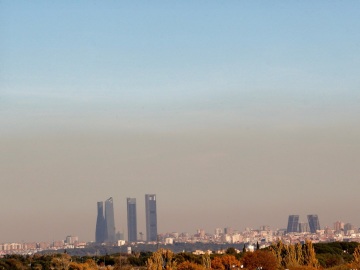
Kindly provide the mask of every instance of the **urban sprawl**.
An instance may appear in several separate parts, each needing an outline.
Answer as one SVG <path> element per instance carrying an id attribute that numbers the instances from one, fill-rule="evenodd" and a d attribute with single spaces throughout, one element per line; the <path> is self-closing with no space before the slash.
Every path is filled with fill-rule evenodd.
<path id="1" fill-rule="evenodd" d="M 157 226 L 156 194 L 145 194 L 145 201 L 146 229 L 146 239 L 143 239 L 143 233 L 137 231 L 137 223 L 136 198 L 127 198 L 127 241 L 124 234 L 115 230 L 113 199 L 111 197 L 104 202 L 97 202 L 97 214 L 95 234 L 95 241 L 89 242 L 80 241 L 77 236 L 68 236 L 63 240 L 48 242 L 14 243 L 0 243 L 0 256 L 11 254 L 19 254 L 24 255 L 47 251 L 82 249 L 95 246 L 118 247 L 126 248 L 127 252 L 131 252 L 132 248 L 141 246 L 141 248 L 150 250 L 165 245 L 170 249 L 173 246 L 184 244 L 190 249 L 196 254 L 200 254 L 206 251 L 195 249 L 196 245 L 203 244 L 213 244 L 219 247 L 218 252 L 222 252 L 220 247 L 227 244 L 242 245 L 248 250 L 255 250 L 257 247 L 264 248 L 280 240 L 284 243 L 289 244 L 303 243 L 307 240 L 311 240 L 313 243 L 338 241 L 343 242 L 360 242 L 360 229 L 355 227 L 350 223 L 346 223 L 339 221 L 334 222 L 333 227 L 320 228 L 319 216 L 312 214 L 307 215 L 307 222 L 299 222 L 299 215 L 289 215 L 288 220 L 287 228 L 274 230 L 267 226 L 261 226 L 257 229 L 247 228 L 243 231 L 236 230 L 230 227 L 224 228 L 215 228 L 213 233 L 209 233 L 202 229 L 198 229 L 195 234 L 174 232 L 168 233 L 158 233 Z M 195 248 L 189 248 L 192 244 Z"/>

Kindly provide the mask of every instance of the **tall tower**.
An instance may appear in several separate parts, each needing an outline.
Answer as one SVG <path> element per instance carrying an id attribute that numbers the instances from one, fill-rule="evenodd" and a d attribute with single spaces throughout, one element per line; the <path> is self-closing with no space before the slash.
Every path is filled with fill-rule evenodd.
<path id="1" fill-rule="evenodd" d="M 157 221 L 156 200 L 156 195 L 154 194 L 146 194 L 145 197 L 146 218 L 146 231 L 147 241 L 151 242 L 153 241 L 157 241 Z"/>
<path id="2" fill-rule="evenodd" d="M 287 233 L 298 232 L 299 230 L 299 215 L 289 215 L 288 220 Z"/>
<path id="3" fill-rule="evenodd" d="M 105 232 L 106 228 L 105 226 L 104 209 L 104 205 L 102 201 L 101 202 L 97 202 L 97 219 L 96 223 L 95 242 L 98 243 L 103 243 L 105 240 Z"/>
<path id="4" fill-rule="evenodd" d="M 115 242 L 116 238 L 115 237 L 115 228 L 114 217 L 113 198 L 111 197 L 105 201 L 105 214 L 106 232 L 106 239 L 104 239 L 108 242 Z"/>
<path id="5" fill-rule="evenodd" d="M 319 222 L 318 215 L 307 215 L 310 231 L 312 233 L 316 233 L 317 230 L 320 230 L 320 226 Z"/>
<path id="6" fill-rule="evenodd" d="M 137 224 L 136 205 L 136 198 L 127 198 L 127 215 L 128 235 L 128 241 L 131 242 L 136 242 L 137 240 Z"/>

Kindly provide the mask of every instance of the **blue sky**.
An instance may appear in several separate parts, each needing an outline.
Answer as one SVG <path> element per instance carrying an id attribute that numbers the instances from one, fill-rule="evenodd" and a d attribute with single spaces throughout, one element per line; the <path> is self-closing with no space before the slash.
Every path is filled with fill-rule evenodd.
<path id="1" fill-rule="evenodd" d="M 16 92 L 27 95 L 30 103 L 34 102 L 31 97 L 42 103 L 57 103 L 65 100 L 74 105 L 89 102 L 105 104 L 110 101 L 126 106 L 143 105 L 159 107 L 163 104 L 179 103 L 210 107 L 222 98 L 235 104 L 245 98 L 256 98 L 264 95 L 275 107 L 282 99 L 298 101 L 314 99 L 319 105 L 329 99 L 351 102 L 355 99 L 359 100 L 358 88 L 359 82 L 359 22 L 357 15 L 360 6 L 356 1 L 338 2 L 319 1 L 315 3 L 299 2 L 286 3 L 282 1 L 229 1 L 225 3 L 210 1 L 166 3 L 162 1 L 150 2 L 77 2 L 65 1 L 28 3 L 24 1 L 3 2 L 1 25 L 1 87 L 9 99 L 16 100 Z"/>
<path id="2" fill-rule="evenodd" d="M 161 230 L 191 230 L 190 226 L 203 226 L 210 229 L 214 226 L 260 226 L 259 213 L 266 215 L 261 204 L 253 206 L 254 215 L 234 218 L 227 214 L 229 205 L 239 204 L 233 190 L 245 188 L 244 200 L 250 200 L 251 191 L 266 199 L 266 191 L 256 191 L 252 183 L 269 183 L 268 190 L 273 189 L 273 208 L 279 207 L 279 218 L 268 216 L 270 226 L 282 226 L 290 213 L 316 211 L 326 217 L 327 225 L 341 217 L 360 225 L 353 215 L 355 210 L 339 182 L 355 190 L 359 187 L 357 163 L 360 153 L 359 131 L 360 111 L 360 36 L 359 1 L 73 1 L 0 1 L 0 144 L 3 150 L 1 181 L 10 189 L 6 194 L 0 193 L 0 198 L 20 197 L 17 210 L 22 211 L 20 206 L 31 199 L 26 191 L 17 189 L 18 183 L 31 183 L 27 188 L 49 199 L 67 191 L 57 173 L 65 171 L 70 185 L 76 190 L 85 170 L 88 178 L 83 204 L 95 206 L 87 208 L 82 219 L 93 223 L 97 200 L 113 196 L 116 203 L 133 194 L 142 198 L 145 192 L 156 193 L 174 209 L 183 203 L 172 187 L 183 180 L 194 189 L 185 191 L 189 205 L 203 203 L 224 213 L 212 219 L 193 213 L 194 224 L 174 224 L 162 222 Z M 316 190 L 328 185 L 328 198 L 315 198 L 318 193 L 311 191 L 314 199 L 307 204 L 283 207 L 291 197 L 276 196 L 276 191 L 287 195 L 298 189 L 300 197 L 308 196 L 308 190 L 313 184 Z M 326 206 L 332 203 L 331 197 L 337 195 L 349 208 L 343 213 L 328 213 Z M 118 195 L 92 189 L 103 176 L 111 186 L 120 190 Z M 54 207 L 74 213 L 79 211 L 70 200 L 62 206 L 54 202 Z M 39 204 L 33 214 L 41 220 L 41 213 L 50 210 Z M 210 200 L 210 196 L 219 196 L 219 191 L 224 202 L 219 206 Z M 80 237 L 91 241 L 93 227 Z M 41 238 L 41 232 L 34 227 L 32 234 Z M 55 235 L 69 234 L 57 227 Z M 225 185 L 220 189 L 217 184 L 221 177 Z M 5 208 L 1 216 L 13 216 Z M 24 240 L 30 232 L 22 228 Z M 208 186 L 208 195 L 203 194 L 203 186 Z M 11 218 L 4 228 L 11 230 Z M 228 224 L 213 224 L 228 219 Z M 153 182 L 144 181 L 150 176 Z M 163 214 L 170 210 L 163 208 Z"/>

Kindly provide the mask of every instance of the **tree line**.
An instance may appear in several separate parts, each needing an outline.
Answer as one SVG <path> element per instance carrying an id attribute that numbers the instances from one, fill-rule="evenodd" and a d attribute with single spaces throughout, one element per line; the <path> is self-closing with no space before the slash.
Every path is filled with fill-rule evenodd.
<path id="1" fill-rule="evenodd" d="M 162 248 L 154 252 L 136 252 L 132 254 L 122 254 L 118 253 L 104 256 L 71 256 L 67 253 L 55 254 L 39 254 L 22 256 L 20 255 L 6 255 L 0 259 L 0 270 L 97 270 L 101 269 L 108 270 L 220 270 L 307 270 L 323 269 L 340 270 L 360 269 L 360 244 L 355 242 L 312 243 L 311 241 L 307 241 L 303 244 L 298 243 L 293 245 L 284 243 L 279 241 L 264 249 L 258 249 L 253 252 L 249 252 L 244 249 L 241 253 L 232 247 L 228 248 L 223 254 L 207 253 L 198 256 L 188 252 L 175 253 L 170 250 Z"/>

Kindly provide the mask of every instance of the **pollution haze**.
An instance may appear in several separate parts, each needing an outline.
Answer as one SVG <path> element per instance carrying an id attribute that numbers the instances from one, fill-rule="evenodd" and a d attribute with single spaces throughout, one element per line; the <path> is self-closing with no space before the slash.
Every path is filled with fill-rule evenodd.
<path id="1" fill-rule="evenodd" d="M 314 2 L 274 1 L 70 1 L 0 1 L 0 242 L 33 241 L 49 241 L 63 239 L 68 235 L 77 235 L 81 241 L 94 241 L 97 203 L 113 196 L 116 230 L 126 234 L 126 197 L 137 198 L 138 232 L 145 232 L 145 194 L 157 194 L 158 232 L 194 232 L 200 227 L 211 233 L 218 227 L 230 227 L 240 230 L 268 225 L 273 229 L 286 227 L 288 214 L 300 214 L 300 221 L 306 221 L 306 214 L 318 214 L 321 227 L 332 226 L 337 219 L 360 227 L 359 205 L 360 173 L 360 37 L 359 1 L 318 1 Z"/>

